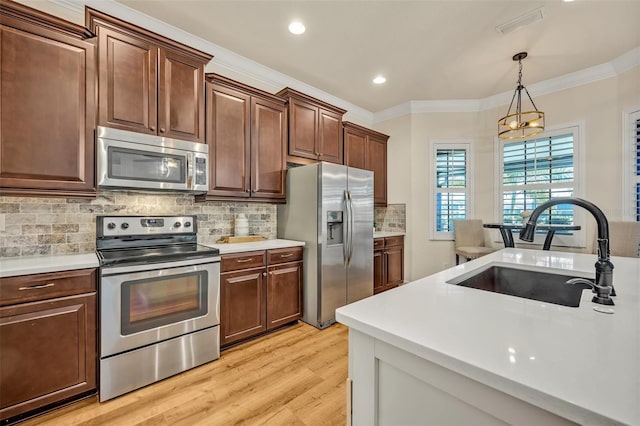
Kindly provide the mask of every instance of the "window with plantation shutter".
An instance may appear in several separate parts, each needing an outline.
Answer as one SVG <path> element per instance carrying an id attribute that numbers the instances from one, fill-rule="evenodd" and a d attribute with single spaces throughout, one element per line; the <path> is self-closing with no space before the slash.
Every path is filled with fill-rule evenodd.
<path id="1" fill-rule="evenodd" d="M 522 211 L 533 211 L 537 206 L 552 198 L 576 196 L 576 139 L 578 135 L 577 127 L 545 133 L 528 139 L 513 141 L 500 141 L 500 191 L 501 197 L 499 209 L 503 223 L 518 224 L 523 222 Z M 547 209 L 538 219 L 537 224 L 575 224 L 574 206 L 569 204 L 560 204 Z M 572 237 L 575 231 L 557 231 L 556 236 L 564 235 L 569 238 L 554 238 L 554 243 L 571 245 L 578 244 Z M 546 231 L 539 231 L 539 234 L 546 234 Z"/>
<path id="2" fill-rule="evenodd" d="M 469 144 L 463 143 L 433 143 L 434 188 L 433 192 L 435 211 L 435 219 L 432 230 L 432 238 L 437 239 L 453 239 L 453 220 L 469 218 L 470 194 L 469 186 L 470 166 L 469 154 L 470 148 Z"/>
<path id="3" fill-rule="evenodd" d="M 624 174 L 627 175 L 624 204 L 623 208 L 628 220 L 640 221 L 640 110 L 629 113 L 625 118 L 625 148 L 623 158 L 625 169 L 629 170 Z"/>

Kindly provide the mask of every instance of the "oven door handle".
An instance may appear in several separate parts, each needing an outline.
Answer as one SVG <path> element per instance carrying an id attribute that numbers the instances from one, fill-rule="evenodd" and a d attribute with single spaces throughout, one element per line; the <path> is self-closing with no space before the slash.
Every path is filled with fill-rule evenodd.
<path id="1" fill-rule="evenodd" d="M 104 266 L 100 268 L 101 274 L 103 276 L 107 276 L 119 274 L 157 270 L 177 267 L 186 266 L 190 266 L 220 262 L 220 256 L 209 256 L 200 258 L 157 263 L 150 263 L 137 265 L 119 266 Z"/>

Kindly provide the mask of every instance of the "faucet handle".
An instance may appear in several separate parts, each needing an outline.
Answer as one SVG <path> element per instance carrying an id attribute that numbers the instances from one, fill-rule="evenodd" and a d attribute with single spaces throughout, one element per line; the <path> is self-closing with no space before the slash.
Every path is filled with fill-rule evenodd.
<path id="1" fill-rule="evenodd" d="M 614 305 L 613 301 L 610 297 L 612 287 L 608 286 L 601 286 L 596 284 L 589 279 L 581 278 L 573 278 L 566 281 L 565 284 L 569 284 L 573 285 L 578 284 L 586 284 L 592 288 L 593 293 L 596 293 L 591 302 L 607 305 Z"/>

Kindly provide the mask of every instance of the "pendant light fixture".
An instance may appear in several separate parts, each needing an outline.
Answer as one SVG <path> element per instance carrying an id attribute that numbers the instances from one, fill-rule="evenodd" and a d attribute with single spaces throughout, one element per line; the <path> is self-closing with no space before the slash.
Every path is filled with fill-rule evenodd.
<path id="1" fill-rule="evenodd" d="M 538 110 L 529 93 L 525 86 L 522 85 L 522 60 L 527 57 L 527 52 L 521 52 L 514 55 L 512 59 L 518 61 L 519 69 L 517 86 L 514 92 L 507 114 L 498 120 L 498 137 L 501 139 L 519 139 L 535 135 L 544 132 L 545 120 L 544 112 Z M 523 89 L 526 94 L 532 106 L 531 110 L 522 111 L 522 93 Z M 515 112 L 511 112 L 515 100 L 516 103 Z"/>

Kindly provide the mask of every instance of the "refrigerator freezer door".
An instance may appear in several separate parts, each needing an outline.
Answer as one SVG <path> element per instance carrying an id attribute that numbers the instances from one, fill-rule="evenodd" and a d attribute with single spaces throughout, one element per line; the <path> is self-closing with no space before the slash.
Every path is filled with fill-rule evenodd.
<path id="1" fill-rule="evenodd" d="M 373 172 L 354 168 L 347 168 L 348 178 L 347 189 L 350 194 L 352 216 L 345 221 L 352 227 L 348 230 L 352 238 L 349 237 L 351 258 L 347 270 L 347 303 L 351 303 L 369 296 L 373 295 L 373 228 L 374 216 L 373 193 Z"/>
<path id="2" fill-rule="evenodd" d="M 343 228 L 347 223 L 346 211 L 344 200 L 344 194 L 347 187 L 347 170 L 345 166 L 326 163 L 320 163 L 320 180 L 318 196 L 318 208 L 320 212 L 320 220 L 319 229 L 322 230 L 322 235 L 318 242 L 319 261 L 320 269 L 318 287 L 319 308 L 318 313 L 318 327 L 323 328 L 335 322 L 335 310 L 346 304 L 347 294 L 347 272 L 345 268 L 344 246 L 347 242 L 343 239 L 343 244 L 328 244 L 328 217 L 333 217 L 337 211 L 341 211 L 343 218 Z"/>

